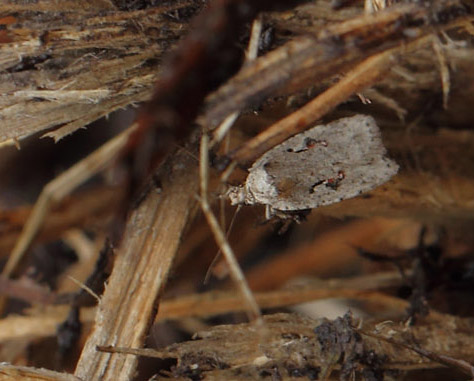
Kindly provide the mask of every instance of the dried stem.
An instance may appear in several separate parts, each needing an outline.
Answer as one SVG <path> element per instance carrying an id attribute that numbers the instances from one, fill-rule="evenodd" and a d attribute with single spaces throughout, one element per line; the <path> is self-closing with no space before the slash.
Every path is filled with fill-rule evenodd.
<path id="1" fill-rule="evenodd" d="M 207 197 L 208 171 L 208 138 L 206 134 L 203 134 L 201 140 L 200 169 L 200 190 L 201 188 L 200 199 L 201 207 L 216 240 L 229 266 L 230 273 L 248 307 L 248 312 L 250 320 L 255 320 L 258 324 L 262 323 L 260 310 L 256 301 L 248 285 L 232 250 L 221 228 L 210 207 Z"/>
<path id="2" fill-rule="evenodd" d="M 358 65 L 350 71 L 336 84 L 311 101 L 306 105 L 287 117 L 282 119 L 246 143 L 234 152 L 230 153 L 229 157 L 241 164 L 247 165 L 259 157 L 264 153 L 276 145 L 281 143 L 293 135 L 303 131 L 331 110 L 354 94 L 361 91 L 377 82 L 390 68 L 396 60 L 397 50 L 392 51 L 388 51 L 381 53 L 369 58 Z"/>
<path id="3" fill-rule="evenodd" d="M 131 347 L 141 347 L 156 313 L 158 300 L 165 284 L 185 227 L 195 208 L 195 194 L 198 186 L 197 163 L 186 151 L 182 150 L 169 159 L 161 168 L 159 175 L 162 185 L 162 190 L 160 194 L 150 191 L 140 206 L 131 213 L 110 279 L 98 308 L 94 328 L 85 345 L 75 373 L 79 377 L 90 380 L 107 380 L 130 379 L 135 371 L 136 359 L 115 354 L 96 353 L 96 345 L 113 345 Z"/>
<path id="4" fill-rule="evenodd" d="M 87 157 L 79 162 L 56 178 L 45 186 L 36 203 L 8 260 L 2 272 L 2 276 L 9 277 L 16 267 L 34 239 L 53 203 L 59 202 L 81 184 L 116 161 L 117 155 L 124 147 L 131 132 L 135 129 L 135 125 L 128 129 L 102 146 Z"/>
<path id="5" fill-rule="evenodd" d="M 0 378 L 4 381 L 13 381 L 17 380 L 30 381 L 84 381 L 79 378 L 67 373 L 61 373 L 45 369 L 37 369 L 29 367 L 12 365 L 11 364 L 1 363 L 0 366 Z"/>

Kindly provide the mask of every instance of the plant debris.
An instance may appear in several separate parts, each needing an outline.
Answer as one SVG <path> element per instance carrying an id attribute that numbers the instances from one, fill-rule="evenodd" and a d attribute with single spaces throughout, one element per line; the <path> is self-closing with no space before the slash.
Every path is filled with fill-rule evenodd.
<path id="1" fill-rule="evenodd" d="M 474 4 L 472 0 L 388 1 L 112 0 L 10 0 L 0 3 L 0 253 L 4 260 L 0 302 L 0 378 L 7 379 L 96 381 L 135 380 L 385 380 L 396 379 L 465 380 L 473 375 L 473 298 L 474 135 L 472 105 L 474 101 Z M 280 198 L 262 200 L 269 205 L 298 198 L 298 205 L 277 205 L 276 210 L 311 208 L 291 213 L 284 222 L 262 224 L 264 210 L 254 202 L 235 211 L 222 198 L 230 186 L 241 186 L 253 176 L 251 164 L 283 147 L 286 151 L 277 168 L 264 169 Z M 357 178 L 362 195 L 345 188 L 358 162 L 348 153 L 360 152 L 355 139 L 347 137 L 332 159 L 322 147 L 325 139 L 310 134 L 312 126 L 322 125 L 332 131 L 337 120 L 354 120 L 359 114 L 378 127 L 363 145 L 375 143 L 380 155 L 369 155 L 368 166 Z M 370 182 L 374 162 L 382 158 L 383 181 Z M 332 199 L 313 204 L 319 190 Z M 324 156 L 309 157 L 315 143 Z M 305 195 L 291 193 L 303 183 Z M 301 132 L 307 139 L 293 146 Z M 215 256 L 221 250 L 225 260 Z"/>

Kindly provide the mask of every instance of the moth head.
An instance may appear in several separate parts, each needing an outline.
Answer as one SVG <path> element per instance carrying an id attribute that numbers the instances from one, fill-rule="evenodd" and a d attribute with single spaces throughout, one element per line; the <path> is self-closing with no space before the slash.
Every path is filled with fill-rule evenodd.
<path id="1" fill-rule="evenodd" d="M 232 205 L 240 205 L 245 203 L 247 198 L 247 192 L 246 192 L 244 187 L 242 186 L 232 186 L 227 190 L 226 195 L 229 199 Z"/>

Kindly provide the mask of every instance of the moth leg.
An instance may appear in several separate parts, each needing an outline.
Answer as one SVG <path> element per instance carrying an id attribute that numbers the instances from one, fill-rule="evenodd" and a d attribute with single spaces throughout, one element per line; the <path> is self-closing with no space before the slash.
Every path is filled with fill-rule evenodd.
<path id="1" fill-rule="evenodd" d="M 443 97 L 443 108 L 446 109 L 448 108 L 448 101 L 450 89 L 450 74 L 449 67 L 446 56 L 446 52 L 445 52 L 442 44 L 438 36 L 433 35 L 433 39 L 432 43 L 433 49 L 436 55 L 439 65 Z"/>
<path id="2" fill-rule="evenodd" d="M 275 215 L 275 210 L 269 205 L 265 205 L 265 218 L 267 221 L 272 219 Z"/>
<path id="3" fill-rule="evenodd" d="M 82 183 L 112 164 L 127 142 L 129 134 L 137 127 L 133 124 L 130 128 L 115 137 L 82 160 L 74 165 L 45 186 L 36 202 L 28 219 L 22 230 L 21 234 L 12 251 L 2 272 L 2 276 L 6 278 L 10 277 L 28 249 L 36 236 L 52 204 L 57 203 Z"/>
<path id="4" fill-rule="evenodd" d="M 247 312 L 250 320 L 255 320 L 259 325 L 263 324 L 261 313 L 252 291 L 251 291 L 226 237 L 210 207 L 207 197 L 208 187 L 208 158 L 209 154 L 208 149 L 209 140 L 208 136 L 204 133 L 201 138 L 200 155 L 200 194 L 199 201 L 205 217 L 211 229 L 215 239 L 229 267 L 229 272 L 246 303 L 248 308 Z"/>

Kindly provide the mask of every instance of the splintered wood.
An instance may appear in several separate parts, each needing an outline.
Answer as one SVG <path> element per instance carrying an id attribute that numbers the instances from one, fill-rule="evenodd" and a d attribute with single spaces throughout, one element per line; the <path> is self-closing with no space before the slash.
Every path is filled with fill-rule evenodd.
<path id="1" fill-rule="evenodd" d="M 107 115 L 113 111 L 150 98 L 153 86 L 159 75 L 157 65 L 163 54 L 186 32 L 187 19 L 175 19 L 171 22 L 167 22 L 177 10 L 186 8 L 190 14 L 200 11 L 199 1 L 179 1 L 174 4 L 129 12 L 119 12 L 112 2 L 103 1 L 93 5 L 87 1 L 78 0 L 63 2 L 59 5 L 50 1 L 42 1 L 33 7 L 12 3 L 0 5 L 1 15 L 10 15 L 0 19 L 2 25 L 0 59 L 1 80 L 0 115 L 2 122 L 0 140 L 17 139 L 55 127 L 61 127 L 46 134 L 58 140 L 95 120 Z M 31 11 L 35 11 L 35 17 L 31 17 Z"/>
<path id="2" fill-rule="evenodd" d="M 156 312 L 156 303 L 165 285 L 180 241 L 185 227 L 196 208 L 196 201 L 194 197 L 198 188 L 197 161 L 187 152 L 183 150 L 162 167 L 162 177 L 163 191 L 159 193 L 152 191 L 137 209 L 130 215 L 128 227 L 124 233 L 123 241 L 116 255 L 117 258 L 105 292 L 98 307 L 95 325 L 82 352 L 75 374 L 82 379 L 98 380 L 132 379 L 138 359 L 131 357 L 125 360 L 121 355 L 97 354 L 96 345 L 141 346 Z"/>
<path id="3" fill-rule="evenodd" d="M 51 380 L 279 380 L 418 379 L 422 369 L 433 381 L 471 377 L 474 363 L 472 277 L 474 197 L 474 141 L 472 107 L 474 100 L 474 2 L 470 0 L 399 1 L 363 0 L 210 0 L 133 1 L 123 0 L 8 0 L 0 4 L 0 253 L 5 262 L 0 283 L 0 301 L 6 315 L 0 320 L 0 379 Z M 43 136 L 65 145 L 63 138 L 116 110 L 137 105 L 134 124 L 74 165 L 55 156 L 54 168 L 66 170 L 52 181 L 42 179 L 40 170 L 21 171 L 27 164 L 10 160 L 16 147 L 28 150 Z M 10 181 L 17 169 L 46 184 L 35 206 L 13 204 L 10 195 L 23 195 L 21 181 Z M 41 162 L 48 148 L 40 148 L 33 160 Z M 230 209 L 228 196 L 239 206 L 239 214 Z M 145 364 L 140 356 L 162 359 Z M 264 205 L 274 220 L 264 220 Z M 113 166 L 105 176 L 89 178 Z M 69 267 L 73 250 L 79 260 Z"/>

